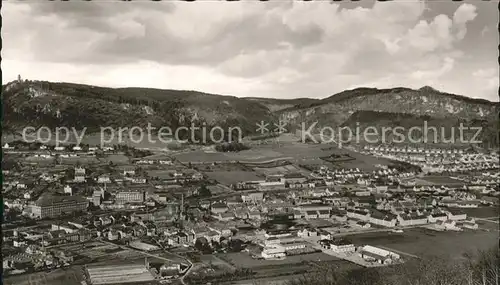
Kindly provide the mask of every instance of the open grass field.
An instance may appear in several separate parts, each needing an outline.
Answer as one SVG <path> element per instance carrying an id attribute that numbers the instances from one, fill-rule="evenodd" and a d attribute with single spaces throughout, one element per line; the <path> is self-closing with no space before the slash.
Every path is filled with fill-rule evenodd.
<path id="1" fill-rule="evenodd" d="M 174 154 L 172 155 L 178 160 L 183 163 L 194 162 L 202 162 L 209 163 L 221 161 L 228 161 L 233 160 L 225 155 L 225 153 L 213 152 L 209 153 L 201 150 L 197 150 L 195 151 L 186 152 Z"/>
<path id="2" fill-rule="evenodd" d="M 123 154 L 110 154 L 105 157 L 100 159 L 101 162 L 107 163 L 112 162 L 116 165 L 129 164 L 129 158 Z"/>
<path id="3" fill-rule="evenodd" d="M 463 181 L 458 180 L 450 177 L 448 176 L 427 176 L 417 179 L 416 183 L 419 185 L 455 185 L 460 186 L 458 185 L 463 185 Z"/>
<path id="4" fill-rule="evenodd" d="M 257 147 L 251 149 L 235 153 L 226 153 L 227 157 L 228 157 L 232 160 L 251 161 L 267 160 L 284 157 L 285 155 L 280 150 L 275 148 L 261 147 Z"/>
<path id="5" fill-rule="evenodd" d="M 458 210 L 462 211 L 467 214 L 468 217 L 482 218 L 499 217 L 500 213 L 500 209 L 498 207 L 492 206 L 491 207 L 487 207 L 469 208 L 461 208 Z"/>
<path id="6" fill-rule="evenodd" d="M 96 164 L 100 162 L 96 157 L 92 157 L 88 156 L 90 157 L 77 157 L 61 158 L 61 164 L 71 165 L 82 164 L 80 165 L 92 164 Z"/>
<path id="7" fill-rule="evenodd" d="M 285 280 L 290 280 L 290 277 L 297 277 L 302 274 L 313 273 L 315 274 L 323 271 L 327 268 L 336 268 L 339 270 L 344 270 L 358 268 L 360 267 L 347 261 L 341 260 L 323 253 L 315 253 L 306 255 L 294 256 L 290 256 L 281 261 L 277 260 L 254 260 L 246 254 L 245 259 L 241 260 L 239 253 L 235 253 L 231 258 L 239 260 L 238 265 L 252 270 L 254 274 L 252 279 L 236 281 L 226 284 L 276 284 L 271 282 L 278 282 Z M 247 256 L 252 260 L 247 260 Z"/>
<path id="8" fill-rule="evenodd" d="M 237 267 L 244 268 L 252 268 L 266 266 L 287 266 L 293 264 L 300 263 L 304 261 L 326 261 L 339 260 L 338 258 L 328 255 L 324 253 L 314 253 L 305 255 L 287 256 L 287 258 L 283 260 L 268 260 L 254 259 L 247 253 L 240 252 L 238 253 L 232 253 L 224 254 L 221 258 L 228 261 L 232 264 Z"/>
<path id="9" fill-rule="evenodd" d="M 198 165 L 194 165 L 194 168 L 200 171 L 210 172 L 213 171 L 253 171 L 252 168 L 239 163 L 219 163 L 217 164 L 210 164 Z"/>
<path id="10" fill-rule="evenodd" d="M 215 265 L 215 266 L 224 271 L 232 271 L 236 268 L 234 266 L 212 254 L 209 254 L 205 255 L 201 255 L 201 257 L 200 258 L 203 263 L 208 265 L 209 264 Z"/>
<path id="11" fill-rule="evenodd" d="M 249 181 L 261 180 L 264 178 L 258 175 L 258 173 L 249 171 L 215 171 L 211 172 L 203 172 L 211 179 L 213 179 L 224 185 L 228 185 L 238 183 L 236 182 Z"/>
<path id="12" fill-rule="evenodd" d="M 6 285 L 80 285 L 80 282 L 84 279 L 83 274 L 83 270 L 81 266 L 73 266 L 66 268 L 58 269 L 51 272 L 41 272 L 11 276 L 3 277 L 2 283 Z"/>
<path id="13" fill-rule="evenodd" d="M 279 160 L 288 160 L 293 163 L 306 164 L 327 164 L 337 168 L 358 168 L 367 171 L 371 171 L 377 169 L 376 164 L 391 165 L 392 162 L 383 158 L 379 158 L 354 152 L 346 149 L 340 149 L 330 145 L 318 144 L 286 143 L 279 143 L 281 144 L 253 145 L 251 149 L 235 153 L 229 153 L 207 152 L 200 150 L 174 154 L 177 159 L 185 163 L 190 162 L 205 162 L 205 163 L 234 161 L 258 163 Z M 319 158 L 325 157 L 333 154 L 348 154 L 355 160 L 331 163 L 327 163 Z"/>
<path id="14" fill-rule="evenodd" d="M 347 237 L 356 245 L 364 245 L 368 244 L 374 246 L 378 245 L 419 256 L 419 257 L 433 255 L 437 255 L 448 258 L 461 258 L 464 253 L 480 250 L 486 250 L 498 245 L 498 232 L 492 231 L 489 232 L 480 230 L 475 231 L 453 232 L 439 232 L 428 230 L 421 228 L 417 228 L 408 230 L 401 234 L 385 233 L 370 233 L 354 235 Z"/>
<path id="15" fill-rule="evenodd" d="M 308 175 L 309 172 L 294 165 L 287 165 L 283 166 L 274 167 L 266 168 L 261 168 L 257 167 L 253 169 L 260 174 L 264 176 L 269 175 L 285 174 L 298 173 L 302 173 L 306 175 Z"/>
<path id="16" fill-rule="evenodd" d="M 482 229 L 491 230 L 489 231 L 497 232 L 497 234 L 500 229 L 500 225 L 498 219 L 494 220 L 493 219 L 490 219 L 486 220 L 476 220 L 476 224 L 477 223 L 479 228 Z"/>
<path id="17" fill-rule="evenodd" d="M 393 163 L 389 160 L 382 158 L 376 157 L 355 152 L 345 149 L 339 149 L 333 152 L 339 154 L 343 154 L 348 153 L 354 160 L 339 162 L 332 163 L 334 166 L 342 168 L 358 168 L 363 171 L 371 171 L 379 169 L 375 165 L 379 164 L 382 165 L 392 165 Z"/>
<path id="18" fill-rule="evenodd" d="M 238 285 L 283 285 L 287 284 L 288 281 L 291 280 L 299 278 L 303 276 L 303 274 L 292 274 L 294 275 L 289 275 L 276 277 L 272 277 L 256 279 L 248 280 L 233 281 L 229 283 L 225 283 L 225 284 Z"/>
<path id="19" fill-rule="evenodd" d="M 226 186 L 225 186 L 218 184 L 217 185 L 213 185 L 207 186 L 207 187 L 212 195 L 219 195 L 229 193 L 233 192 L 232 191 L 232 190 Z"/>

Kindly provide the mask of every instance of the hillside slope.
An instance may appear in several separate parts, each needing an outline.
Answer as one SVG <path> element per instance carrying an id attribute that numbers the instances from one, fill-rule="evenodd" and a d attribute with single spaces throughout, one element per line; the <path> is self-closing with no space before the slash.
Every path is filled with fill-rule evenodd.
<path id="1" fill-rule="evenodd" d="M 327 124 L 331 126 L 339 126 L 357 111 L 372 111 L 394 113 L 409 114 L 418 116 L 427 115 L 436 118 L 460 118 L 466 120 L 478 119 L 483 120 L 496 120 L 499 109 L 499 103 L 480 99 L 475 99 L 441 92 L 427 86 L 417 90 L 406 88 L 380 89 L 372 88 L 359 88 L 342 92 L 309 105 L 302 105 L 280 111 L 280 118 L 293 123 L 317 121 L 321 124 Z"/>
<path id="2" fill-rule="evenodd" d="M 2 86 L 3 130 L 18 131 L 23 127 L 28 125 L 36 127 L 45 126 L 52 128 L 64 126 L 79 129 L 86 127 L 88 133 L 96 131 L 105 126 L 118 127 L 147 127 L 148 123 L 157 128 L 164 126 L 175 128 L 182 126 L 189 126 L 193 120 L 208 127 L 217 125 L 225 128 L 239 126 L 245 135 L 255 133 L 256 123 L 261 121 L 276 122 L 279 118 L 288 122 L 287 129 L 293 132 L 293 127 L 303 122 L 309 125 L 316 121 L 318 127 L 324 126 L 337 127 L 344 125 L 352 125 L 359 121 L 363 127 L 370 125 L 377 127 L 403 125 L 408 127 L 428 121 L 435 125 L 456 126 L 461 122 L 468 126 L 485 126 L 487 130 L 484 134 L 489 141 L 497 141 L 499 103 L 440 92 L 427 86 L 417 90 L 406 88 L 383 89 L 369 88 L 360 88 L 345 91 L 321 100 L 305 98 L 284 100 L 268 98 L 240 98 L 232 96 L 209 94 L 194 91 L 164 90 L 148 88 L 109 88 L 70 83 L 60 83 L 36 81 L 13 82 Z"/>
<path id="3" fill-rule="evenodd" d="M 145 127 L 149 122 L 154 127 L 168 126 L 172 128 L 188 125 L 197 118 L 200 124 L 227 126 L 239 126 L 246 132 L 252 132 L 256 122 L 263 120 L 271 120 L 273 113 L 265 106 L 256 102 L 235 97 L 209 94 L 191 91 L 164 90 L 144 88 L 108 88 L 69 83 L 61 83 L 28 81 L 23 83 L 12 82 L 3 87 L 2 97 L 3 103 L 4 125 L 12 129 L 18 129 L 26 125 L 55 127 L 60 126 L 74 127 L 78 129 L 87 127 L 89 132 L 98 130 L 101 126 L 124 127 L 138 126 Z"/>

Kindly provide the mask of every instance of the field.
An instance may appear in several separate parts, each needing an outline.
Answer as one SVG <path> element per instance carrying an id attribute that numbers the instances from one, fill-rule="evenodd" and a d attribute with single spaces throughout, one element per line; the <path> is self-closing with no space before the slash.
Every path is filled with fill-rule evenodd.
<path id="1" fill-rule="evenodd" d="M 211 179 L 213 179 L 224 185 L 228 185 L 238 183 L 236 182 L 249 181 L 261 180 L 264 178 L 258 176 L 257 173 L 248 171 L 215 171 L 211 172 L 203 172 Z"/>
<path id="2" fill-rule="evenodd" d="M 417 179 L 416 184 L 421 185 L 463 185 L 463 182 L 452 178 L 448 176 L 426 176 L 428 177 L 424 177 Z"/>
<path id="3" fill-rule="evenodd" d="M 211 152 L 207 152 L 200 150 L 195 151 L 187 152 L 175 154 L 173 156 L 178 160 L 183 163 L 194 162 L 199 162 L 210 163 L 222 161 L 228 161 L 232 160 L 232 159 L 226 156 L 225 153 Z"/>
<path id="4" fill-rule="evenodd" d="M 348 150 L 344 149 L 339 149 L 334 153 L 341 154 L 346 153 L 356 160 L 341 162 L 336 162 L 331 164 L 341 168 L 358 168 L 364 171 L 371 171 L 379 169 L 375 165 L 379 164 L 382 165 L 392 165 L 393 163 L 386 159 L 362 154 Z"/>
<path id="5" fill-rule="evenodd" d="M 214 196 L 224 194 L 231 193 L 232 191 L 229 187 L 221 185 L 222 184 L 219 184 L 215 185 L 211 185 L 206 187 L 210 190 L 211 195 Z"/>
<path id="6" fill-rule="evenodd" d="M 486 218 L 497 217 L 500 215 L 500 209 L 497 207 L 491 206 L 493 207 L 488 207 L 468 208 L 460 208 L 459 210 L 467 214 L 468 217 L 482 218 Z"/>
<path id="7" fill-rule="evenodd" d="M 58 269 L 48 273 L 44 272 L 39 272 L 35 273 L 4 277 L 3 284 L 8 285 L 80 285 L 80 283 L 83 279 L 83 270 L 81 266 L 72 266 L 68 268 Z"/>
<path id="8" fill-rule="evenodd" d="M 496 219 L 480 220 L 476 220 L 476 224 L 477 223 L 479 228 L 484 229 L 486 229 L 494 232 L 496 231 L 498 232 L 500 228 L 499 221 L 497 217 Z"/>
<path id="9" fill-rule="evenodd" d="M 231 160 L 246 161 L 262 161 L 286 157 L 279 149 L 273 149 L 265 147 L 258 147 L 236 153 L 227 153 L 227 158 L 228 156 Z"/>
<path id="10" fill-rule="evenodd" d="M 95 164 L 99 163 L 99 161 L 96 157 L 86 156 L 80 156 L 82 157 L 77 157 L 61 158 L 61 164 L 75 165 L 78 164 L 84 165 L 87 164 Z"/>
<path id="11" fill-rule="evenodd" d="M 215 171 L 253 171 L 252 168 L 239 163 L 220 163 L 216 164 L 208 164 L 197 166 L 199 165 L 193 165 L 196 170 L 208 172 Z"/>
<path id="12" fill-rule="evenodd" d="M 310 174 L 308 172 L 294 165 L 284 165 L 286 166 L 282 166 L 267 168 L 261 168 L 257 167 L 253 169 L 257 172 L 263 175 L 273 175 L 282 174 L 301 173 L 305 175 L 306 175 Z"/>
<path id="13" fill-rule="evenodd" d="M 221 162 L 238 161 L 242 163 L 261 163 L 282 160 L 287 160 L 293 163 L 304 164 L 321 164 L 332 165 L 339 168 L 359 168 L 367 171 L 371 171 L 377 169 L 376 164 L 389 165 L 393 163 L 389 160 L 361 154 L 345 149 L 340 149 L 332 145 L 318 144 L 312 144 L 292 143 L 289 142 L 277 144 L 276 143 L 265 145 L 252 145 L 251 149 L 235 153 L 229 153 L 207 152 L 200 150 L 175 154 L 173 155 L 182 162 L 204 162 L 208 164 L 214 162 Z M 340 162 L 328 163 L 320 159 L 320 157 L 326 157 L 332 154 L 347 154 L 355 160 Z"/>
<path id="14" fill-rule="evenodd" d="M 293 264 L 300 263 L 304 261 L 323 261 L 340 260 L 335 257 L 322 253 L 315 253 L 304 255 L 289 256 L 283 260 L 267 260 L 255 259 L 251 257 L 248 253 L 244 253 L 232 253 L 224 254 L 221 258 L 228 261 L 232 264 L 237 267 L 244 268 L 252 268 L 266 266 L 287 266 Z"/>
<path id="15" fill-rule="evenodd" d="M 360 267 L 351 263 L 323 253 L 314 253 L 305 255 L 289 256 L 284 260 L 259 260 L 251 258 L 251 256 L 246 253 L 232 253 L 228 254 L 225 254 L 223 258 L 228 260 L 238 268 L 249 268 L 254 274 L 252 279 L 238 281 L 230 284 L 270 284 L 265 282 L 273 281 L 286 280 L 292 275 L 305 274 L 315 272 L 322 272 L 322 271 L 333 267 L 339 270 L 344 270 L 358 268 Z"/>
<path id="16" fill-rule="evenodd" d="M 438 255 L 443 257 L 456 258 L 460 258 L 464 253 L 473 252 L 480 250 L 486 250 L 498 245 L 498 232 L 494 231 L 487 232 L 482 230 L 458 232 L 437 232 L 420 228 L 408 230 L 401 234 L 383 233 L 368 233 L 349 236 L 348 239 L 356 245 L 365 245 L 382 246 L 422 257 L 432 255 Z"/>
<path id="17" fill-rule="evenodd" d="M 116 165 L 125 164 L 129 164 L 129 158 L 123 154 L 110 154 L 105 157 L 100 159 L 101 161 L 107 163 L 112 162 Z"/>

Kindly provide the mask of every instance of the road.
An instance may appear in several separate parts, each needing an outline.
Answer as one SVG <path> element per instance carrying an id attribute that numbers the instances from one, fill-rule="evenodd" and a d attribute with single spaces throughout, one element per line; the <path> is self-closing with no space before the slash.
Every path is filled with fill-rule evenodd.
<path id="1" fill-rule="evenodd" d="M 490 217 L 486 218 L 473 218 L 477 221 L 483 221 L 493 223 L 499 224 L 499 221 L 497 220 L 492 220 L 494 219 L 498 219 L 498 217 Z"/>
<path id="2" fill-rule="evenodd" d="M 377 247 L 393 252 L 403 255 L 409 256 L 415 258 L 419 259 L 421 258 L 417 256 L 409 253 L 397 250 L 383 246 L 378 245 Z"/>
<path id="3" fill-rule="evenodd" d="M 186 276 L 191 272 L 194 267 L 194 265 L 189 259 L 175 253 L 169 251 L 164 248 L 158 241 L 159 240 L 154 239 L 157 244 L 163 251 L 175 256 L 186 261 L 188 265 L 188 268 L 181 278 L 178 280 L 180 280 L 182 284 L 186 284 L 185 279 Z"/>
<path id="4" fill-rule="evenodd" d="M 164 257 L 146 252 L 127 246 L 121 245 L 116 244 L 106 240 L 100 239 L 101 242 L 122 248 L 124 248 L 138 252 L 147 256 L 153 257 L 164 261 L 174 262 L 178 262 L 178 260 L 175 260 Z M 182 277 L 178 280 L 180 280 L 182 284 L 186 284 L 184 279 L 194 267 L 191 261 L 184 257 L 175 253 L 171 252 L 168 251 L 163 248 L 161 249 L 165 252 L 166 252 L 186 261 L 189 267 Z"/>

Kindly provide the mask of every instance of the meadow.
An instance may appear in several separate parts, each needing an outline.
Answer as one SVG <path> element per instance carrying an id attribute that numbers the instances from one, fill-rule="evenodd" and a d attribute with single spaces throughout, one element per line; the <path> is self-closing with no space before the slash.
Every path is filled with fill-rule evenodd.
<path id="1" fill-rule="evenodd" d="M 208 177 L 217 181 L 222 184 L 227 185 L 236 184 L 237 182 L 248 181 L 263 180 L 263 177 L 254 172 L 246 171 L 213 171 L 211 172 L 204 172 Z"/>

